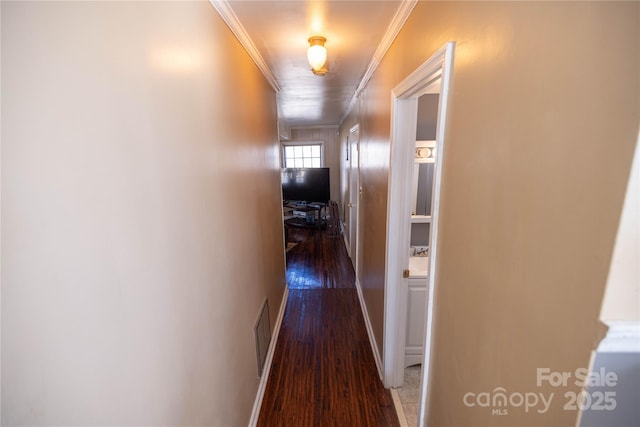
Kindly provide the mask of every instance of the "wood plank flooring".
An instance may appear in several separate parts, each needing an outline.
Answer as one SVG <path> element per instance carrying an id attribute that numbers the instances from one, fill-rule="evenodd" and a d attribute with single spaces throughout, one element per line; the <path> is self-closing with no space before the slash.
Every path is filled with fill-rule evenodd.
<path id="1" fill-rule="evenodd" d="M 314 232 L 289 251 L 287 272 L 290 288 L 288 301 L 277 343 L 257 426 L 285 426 L 290 427 L 321 426 L 399 426 L 398 420 L 389 390 L 384 389 L 378 375 L 354 284 L 354 274 L 341 237 L 329 238 L 325 232 Z"/>
<path id="2" fill-rule="evenodd" d="M 296 228 L 290 227 L 289 237 L 299 243 L 287 253 L 287 282 L 290 289 L 348 288 L 354 288 L 355 275 L 346 250 L 342 236 L 328 237 L 327 232 L 313 229 Z"/>

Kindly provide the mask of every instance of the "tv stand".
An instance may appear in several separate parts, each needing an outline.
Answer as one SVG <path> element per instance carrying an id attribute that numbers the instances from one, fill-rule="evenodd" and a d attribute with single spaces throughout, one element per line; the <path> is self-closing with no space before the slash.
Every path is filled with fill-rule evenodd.
<path id="1" fill-rule="evenodd" d="M 284 223 L 289 226 L 313 228 L 321 229 L 323 221 L 323 211 L 327 205 L 323 203 L 300 201 L 284 201 L 283 205 Z"/>

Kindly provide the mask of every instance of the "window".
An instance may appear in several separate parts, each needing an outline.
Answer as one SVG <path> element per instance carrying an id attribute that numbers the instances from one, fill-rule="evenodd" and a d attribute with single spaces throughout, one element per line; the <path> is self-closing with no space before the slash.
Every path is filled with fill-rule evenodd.
<path id="1" fill-rule="evenodd" d="M 285 145 L 283 158 L 284 164 L 283 168 L 307 168 L 312 167 L 317 168 L 322 167 L 322 143 L 314 143 L 312 144 L 297 144 Z"/>

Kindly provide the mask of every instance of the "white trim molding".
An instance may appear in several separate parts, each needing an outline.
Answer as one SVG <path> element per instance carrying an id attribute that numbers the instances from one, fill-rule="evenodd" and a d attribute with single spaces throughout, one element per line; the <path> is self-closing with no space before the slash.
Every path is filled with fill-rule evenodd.
<path id="1" fill-rule="evenodd" d="M 609 328 L 605 337 L 600 343 L 596 351 L 599 353 L 640 353 L 640 322 L 636 321 L 630 321 L 626 322 L 622 321 L 603 321 Z"/>
<path id="2" fill-rule="evenodd" d="M 440 93 L 436 133 L 436 152 L 435 159 L 430 239 L 430 258 L 428 275 L 425 336 L 419 409 L 418 426 L 424 427 L 430 399 L 431 354 L 433 341 L 435 297 L 438 280 L 438 227 L 440 211 L 440 191 L 446 140 L 446 128 L 448 104 L 451 88 L 455 42 L 448 42 L 392 90 L 390 170 L 388 188 L 385 275 L 384 366 L 384 387 L 399 387 L 403 382 L 405 347 L 407 290 L 408 284 L 403 269 L 408 269 L 409 228 L 411 201 L 411 183 L 415 153 L 418 98 L 427 93 Z"/>
<path id="3" fill-rule="evenodd" d="M 366 86 L 385 55 L 389 49 L 419 0 L 408 0 L 401 1 L 400 5 L 386 31 L 371 60 L 347 107 L 340 119 L 338 123 L 342 123 L 351 111 L 355 104 L 357 99 L 362 91 Z"/>
<path id="4" fill-rule="evenodd" d="M 406 279 L 402 279 L 403 269 L 408 268 L 408 249 L 410 245 L 410 233 L 408 225 L 412 202 L 411 192 L 415 150 L 418 97 L 426 93 L 440 93 L 440 104 L 438 110 L 437 145 L 431 225 L 429 274 L 426 330 L 424 367 L 428 367 L 433 305 L 433 298 L 437 249 L 437 214 L 439 207 L 439 191 L 442 155 L 445 144 L 444 136 L 448 93 L 453 56 L 454 43 L 450 41 L 394 88 L 391 93 L 392 117 L 389 184 L 388 185 L 385 286 L 384 363 L 384 383 L 386 387 L 400 387 L 403 383 L 404 359 L 404 345 L 406 329 L 406 322 L 400 319 L 406 315 Z"/>
<path id="5" fill-rule="evenodd" d="M 211 0 L 209 1 L 236 37 L 252 59 L 276 93 L 281 90 L 274 75 L 266 62 L 251 39 L 249 35 L 233 10 L 227 0 Z"/>
<path id="6" fill-rule="evenodd" d="M 270 372 L 270 370 L 275 349 L 288 299 L 288 285 L 285 289 L 277 318 L 268 351 L 266 357 L 262 375 L 259 384 L 258 389 L 254 403 L 249 424 L 250 427 L 256 426 L 259 416 L 264 395 Z"/>
<path id="7" fill-rule="evenodd" d="M 368 315 L 368 311 L 364 299 L 361 286 L 359 281 L 356 276 L 355 284 L 359 300 L 362 313 L 364 318 L 368 336 L 374 357 L 379 376 L 382 380 L 382 364 L 380 355 L 373 331 L 370 319 Z"/>

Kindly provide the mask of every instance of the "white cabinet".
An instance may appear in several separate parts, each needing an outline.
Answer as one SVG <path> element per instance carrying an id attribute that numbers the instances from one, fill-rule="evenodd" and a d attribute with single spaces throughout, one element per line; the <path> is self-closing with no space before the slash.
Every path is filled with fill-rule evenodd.
<path id="1" fill-rule="evenodd" d="M 410 275 L 407 281 L 407 312 L 405 338 L 405 367 L 411 366 L 417 364 L 422 363 L 423 355 L 425 331 L 428 282 L 429 258 L 420 256 L 409 257 L 409 267 Z"/>
<path id="2" fill-rule="evenodd" d="M 405 350 L 405 367 L 422 363 L 423 355 L 425 331 L 426 315 L 427 289 L 427 278 L 408 278 L 407 305 L 407 320 Z"/>

